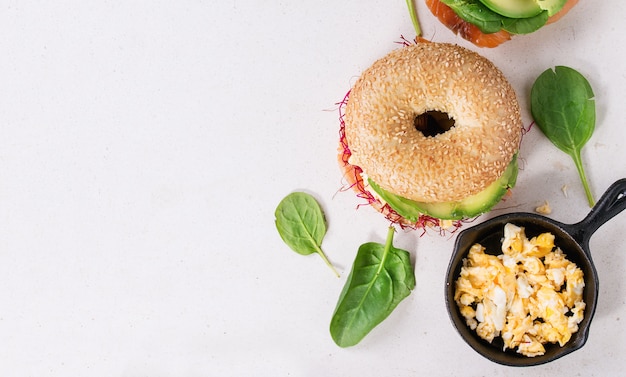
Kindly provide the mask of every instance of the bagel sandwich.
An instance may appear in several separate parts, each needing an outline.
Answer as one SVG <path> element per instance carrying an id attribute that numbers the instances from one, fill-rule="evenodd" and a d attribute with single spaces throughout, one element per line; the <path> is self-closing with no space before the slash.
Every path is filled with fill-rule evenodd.
<path id="1" fill-rule="evenodd" d="M 346 97 L 341 117 L 339 159 L 347 183 L 357 194 L 393 222 L 412 227 L 440 226 L 444 228 L 487 212 L 503 198 L 516 182 L 518 170 L 517 157 L 523 129 L 518 102 L 514 91 L 501 72 L 488 60 L 476 53 L 457 45 L 442 43 L 416 43 L 393 51 L 376 62 L 362 73 Z"/>
<path id="2" fill-rule="evenodd" d="M 547 25 L 555 22 L 561 18 L 578 3 L 578 0 L 426 0 L 426 4 L 430 10 L 441 22 L 455 33 L 467 40 L 480 47 L 495 47 L 511 39 L 513 35 L 532 33 Z"/>

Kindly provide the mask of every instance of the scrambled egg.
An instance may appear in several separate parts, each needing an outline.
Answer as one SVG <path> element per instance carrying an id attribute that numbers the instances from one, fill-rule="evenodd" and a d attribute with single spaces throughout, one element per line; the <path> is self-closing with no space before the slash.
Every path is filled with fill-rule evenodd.
<path id="1" fill-rule="evenodd" d="M 547 215 L 551 214 L 552 212 L 552 210 L 547 200 L 546 202 L 545 200 L 544 204 L 540 205 L 541 206 L 536 207 L 535 211 L 540 214 Z"/>
<path id="2" fill-rule="evenodd" d="M 461 270 L 461 274 L 456 283 L 455 300 L 468 326 L 482 338 L 490 342 L 497 336 L 503 337 L 504 349 L 517 349 L 518 353 L 531 357 L 545 354 L 545 343 L 557 343 L 562 347 L 578 329 L 578 325 L 582 320 L 585 307 L 582 296 L 584 285 L 583 272 L 574 263 L 570 262 L 559 248 L 554 246 L 554 236 L 550 233 L 543 233 L 529 240 L 526 236 L 523 228 L 509 223 L 505 225 L 502 247 L 503 254 L 497 256 L 486 254 L 483 246 L 476 244 L 472 246 Z"/>

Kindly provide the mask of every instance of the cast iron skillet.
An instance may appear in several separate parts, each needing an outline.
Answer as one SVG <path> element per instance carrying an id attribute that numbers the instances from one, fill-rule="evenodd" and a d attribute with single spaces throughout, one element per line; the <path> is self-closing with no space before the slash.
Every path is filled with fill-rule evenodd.
<path id="1" fill-rule="evenodd" d="M 596 308 L 598 292 L 598 277 L 589 248 L 589 241 L 594 232 L 603 224 L 626 208 L 626 177 L 614 183 L 606 192 L 583 220 L 574 224 L 564 224 L 534 213 L 512 213 L 499 216 L 461 232 L 456 240 L 455 247 L 447 272 L 445 291 L 446 304 L 450 318 L 462 338 L 475 350 L 488 359 L 500 364 L 512 366 L 527 366 L 543 364 L 559 358 L 581 348 L 588 338 L 589 327 Z M 526 234 L 529 238 L 547 231 L 555 235 L 555 245 L 560 247 L 570 260 L 578 265 L 583 271 L 585 278 L 583 297 L 586 304 L 583 321 L 579 325 L 579 331 L 573 334 L 569 342 L 562 347 L 558 345 L 545 344 L 546 352 L 543 356 L 529 357 L 518 354 L 513 350 L 503 351 L 501 338 L 496 338 L 491 344 L 483 340 L 467 326 L 454 300 L 455 282 L 460 273 L 463 261 L 472 245 L 477 242 L 486 247 L 486 251 L 501 255 L 501 243 L 504 225 L 509 222 L 525 228 Z"/>

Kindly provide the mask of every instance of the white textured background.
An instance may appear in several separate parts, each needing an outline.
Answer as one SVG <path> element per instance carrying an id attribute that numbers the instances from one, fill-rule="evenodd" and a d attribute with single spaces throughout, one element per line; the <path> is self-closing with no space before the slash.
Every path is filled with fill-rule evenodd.
<path id="1" fill-rule="evenodd" d="M 523 369 L 508 368 L 487 361 L 464 344 L 448 320 L 443 297 L 443 279 L 455 237 L 400 232 L 395 245 L 409 250 L 416 263 L 417 288 L 397 309 L 358 346 L 340 350 L 327 333 L 331 314 L 359 244 L 384 240 L 388 223 L 368 207 L 355 210 L 359 200 L 351 193 L 338 192 L 343 185 L 335 154 L 338 134 L 337 105 L 363 69 L 394 48 L 401 35 L 415 36 L 404 1 L 180 1 L 3 1 L 0 10 L 0 376 L 470 376 L 601 376 L 622 374 L 626 365 L 625 239 L 626 213 L 600 228 L 590 243 L 600 277 L 600 299 L 588 343 L 582 350 L 547 365 Z M 582 155 L 596 198 L 614 181 L 626 176 L 623 117 L 626 75 L 623 71 L 626 5 L 619 0 L 583 1 L 561 22 L 492 50 L 479 50 L 453 35 L 417 0 L 425 38 L 454 42 L 481 52 L 502 69 L 518 93 L 525 124 L 530 125 L 528 97 L 531 84 L 542 71 L 557 64 L 574 67 L 587 77 L 596 92 L 598 116 L 597 129 Z M 589 212 L 573 163 L 535 129 L 523 140 L 522 166 L 514 196 L 493 212 L 530 211 L 548 199 L 555 219 L 573 224 Z M 307 190 L 322 203 L 330 227 L 322 247 L 343 275 L 337 280 L 317 256 L 303 257 L 288 250 L 274 230 L 274 208 L 292 190 Z"/>

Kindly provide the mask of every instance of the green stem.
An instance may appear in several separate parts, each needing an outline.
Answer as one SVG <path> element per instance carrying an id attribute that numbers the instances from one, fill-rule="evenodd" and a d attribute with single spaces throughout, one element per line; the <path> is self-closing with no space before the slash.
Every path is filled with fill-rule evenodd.
<path id="1" fill-rule="evenodd" d="M 406 0 L 406 1 L 409 11 L 411 18 L 417 37 L 421 36 L 422 32 L 420 27 L 419 22 L 413 0 Z"/>
<path id="2" fill-rule="evenodd" d="M 580 148 L 571 155 L 574 160 L 577 169 L 584 188 L 589 205 L 591 207 L 595 206 L 595 201 L 591 192 L 585 172 L 583 166 Z"/>
<path id="3" fill-rule="evenodd" d="M 391 225 L 388 230 L 388 232 L 386 240 L 384 247 L 383 256 L 382 256 L 380 265 L 376 274 L 378 276 L 384 267 L 385 261 L 388 254 L 393 244 L 393 239 L 395 232 L 395 228 Z"/>
<path id="4" fill-rule="evenodd" d="M 325 254 L 319 246 L 317 248 L 317 252 L 326 264 L 327 266 L 331 268 L 331 269 L 338 278 L 341 276 L 332 264 L 328 259 Z"/>

